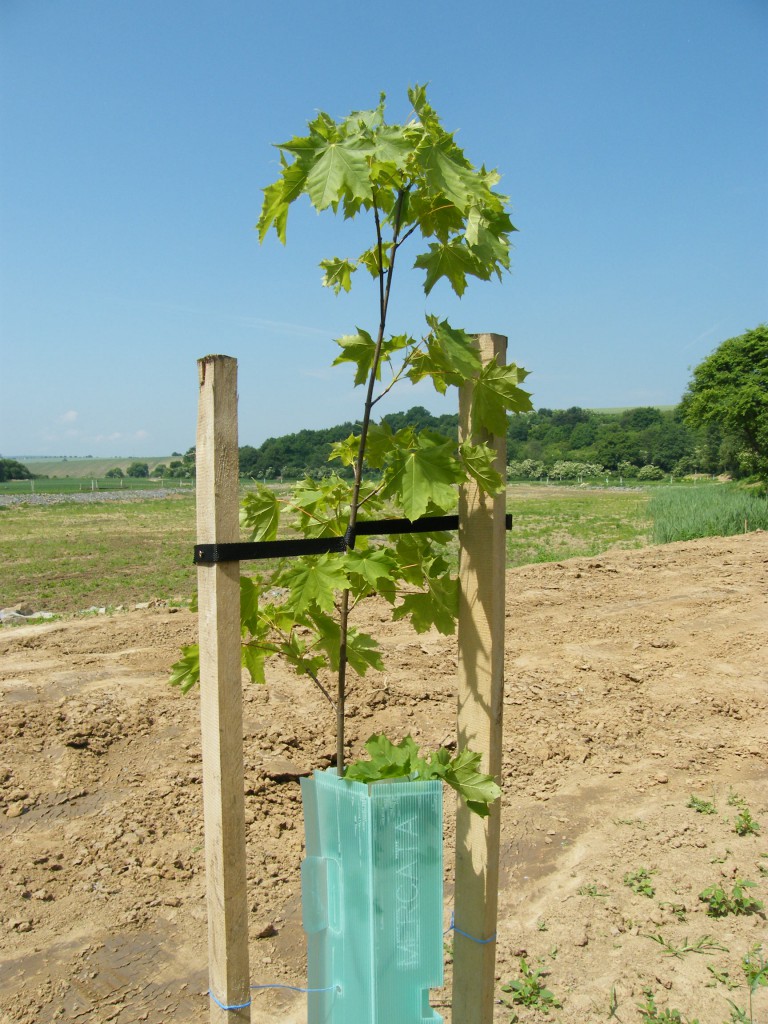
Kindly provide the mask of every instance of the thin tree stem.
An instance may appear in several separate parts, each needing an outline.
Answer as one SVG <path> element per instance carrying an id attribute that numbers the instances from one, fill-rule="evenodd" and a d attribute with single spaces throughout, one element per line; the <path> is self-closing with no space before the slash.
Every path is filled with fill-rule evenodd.
<path id="1" fill-rule="evenodd" d="M 401 189 L 398 194 L 395 210 L 390 263 L 385 275 L 383 264 L 383 243 L 380 218 L 377 203 L 373 206 L 377 237 L 379 272 L 380 323 L 368 383 L 357 458 L 355 463 L 354 482 L 350 509 L 349 528 L 354 531 L 357 521 L 367 438 L 374 398 L 373 394 L 378 372 L 385 332 L 388 306 L 397 251 L 403 204 L 407 190 Z M 338 678 L 336 708 L 337 714 L 337 773 L 343 777 L 345 757 L 345 711 L 348 623 L 350 604 L 350 591 L 346 588 L 342 593 L 340 612 L 340 637 Z"/>

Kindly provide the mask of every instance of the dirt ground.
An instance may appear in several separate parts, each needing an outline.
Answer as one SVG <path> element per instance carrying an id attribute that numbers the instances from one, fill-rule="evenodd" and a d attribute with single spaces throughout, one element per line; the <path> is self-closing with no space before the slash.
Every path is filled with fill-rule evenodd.
<path id="1" fill-rule="evenodd" d="M 644 988 L 652 989 L 658 1009 L 673 1007 L 705 1024 L 729 1020 L 728 998 L 747 1006 L 740 958 L 758 941 L 768 945 L 765 913 L 710 918 L 697 894 L 716 883 L 730 894 L 736 878 L 757 883 L 750 896 L 768 898 L 768 533 L 756 533 L 526 567 L 508 572 L 504 770 L 498 968 L 500 982 L 519 976 L 519 957 L 547 971 L 547 985 L 563 1005 L 549 1014 L 497 1005 L 497 1021 L 557 1020 L 567 1024 L 639 1021 Z M 195 639 L 195 619 L 187 611 L 153 609 L 0 629 L 0 1021 L 27 1024 L 54 1022 L 197 1024 L 208 1020 L 200 749 L 197 699 L 167 687 L 167 672 L 181 645 Z M 244 688 L 251 967 L 252 983 L 306 984 L 299 879 L 303 839 L 298 773 L 329 764 L 333 746 L 332 709 L 311 686 L 276 666 L 266 688 Z M 385 649 L 386 671 L 354 683 L 348 729 L 355 752 L 373 731 L 412 735 L 427 748 L 452 737 L 456 639 L 412 633 L 374 599 L 361 616 Z M 304 997 L 288 991 L 255 992 L 253 1020 L 299 1024 L 306 1019 Z M 727 802 L 733 791 L 743 797 L 762 829 L 759 835 L 738 835 L 732 827 L 738 808 Z M 452 907 L 452 798 L 447 797 L 445 923 Z M 450 1021 L 451 934 L 446 936 L 446 987 L 433 993 L 433 1004 Z M 679 948 L 704 936 L 721 948 L 668 956 L 653 934 Z M 640 868 L 652 873 L 653 898 L 633 891 L 622 880 Z M 701 814 L 686 806 L 692 794 L 716 802 L 717 814 Z M 755 995 L 755 1020 L 768 1020 L 768 988 Z"/>

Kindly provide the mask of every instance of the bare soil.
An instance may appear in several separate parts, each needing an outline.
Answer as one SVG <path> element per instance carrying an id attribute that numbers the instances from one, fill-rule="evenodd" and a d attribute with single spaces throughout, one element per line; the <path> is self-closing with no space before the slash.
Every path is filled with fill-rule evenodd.
<path id="1" fill-rule="evenodd" d="M 507 573 L 506 693 L 498 969 L 500 983 L 518 975 L 520 956 L 548 971 L 547 984 L 564 1005 L 549 1014 L 497 1005 L 497 1021 L 555 1020 L 575 1024 L 610 1020 L 637 1021 L 644 988 L 653 990 L 657 1004 L 708 1024 L 728 1020 L 727 996 L 747 1006 L 740 959 L 753 944 L 768 941 L 764 912 L 712 919 L 697 894 L 716 883 L 730 893 L 736 878 L 757 882 L 750 896 L 768 897 L 768 534 L 756 533 L 526 567 Z M 195 619 L 189 612 L 161 608 L 0 630 L 0 1021 L 30 1024 L 53 1022 L 197 1024 L 208 1020 L 200 749 L 197 700 L 169 688 L 165 678 L 181 644 L 195 640 Z M 244 687 L 251 970 L 253 984 L 305 984 L 299 877 L 303 838 L 298 773 L 329 765 L 334 744 L 332 709 L 312 686 L 274 665 L 267 687 Z M 433 633 L 418 637 L 373 599 L 360 616 L 384 647 L 387 669 L 354 683 L 348 728 L 354 753 L 374 730 L 398 737 L 409 732 L 427 748 L 448 740 L 454 729 L 456 641 Z M 303 996 L 271 990 L 254 994 L 254 1021 L 305 1021 Z M 731 791 L 743 797 L 762 828 L 760 835 L 736 835 Z M 660 934 L 677 948 L 706 936 L 725 949 L 672 957 L 647 936 Z M 452 903 L 452 798 L 446 798 L 446 926 Z M 446 936 L 446 986 L 432 1001 L 450 1021 L 451 934 Z M 642 868 L 652 873 L 653 898 L 634 892 L 622 880 Z M 716 803 L 718 813 L 706 816 L 686 806 L 692 793 Z M 768 989 L 755 995 L 755 1020 L 767 1019 Z M 742 983 L 729 991 L 707 967 Z"/>

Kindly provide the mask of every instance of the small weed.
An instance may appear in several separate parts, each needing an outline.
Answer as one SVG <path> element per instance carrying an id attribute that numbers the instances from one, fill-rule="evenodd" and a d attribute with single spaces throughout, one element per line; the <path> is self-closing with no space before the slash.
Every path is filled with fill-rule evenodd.
<path id="1" fill-rule="evenodd" d="M 747 1011 L 743 1008 L 739 1007 L 732 1000 L 728 999 L 728 1002 L 732 1008 L 730 1012 L 730 1016 L 728 1024 L 753 1024 L 751 1017 L 747 1017 Z"/>
<path id="2" fill-rule="evenodd" d="M 666 1009 L 662 1011 L 657 1008 L 652 991 L 645 988 L 644 993 L 646 998 L 645 1002 L 637 1005 L 643 1024 L 699 1024 L 698 1019 L 688 1019 L 683 1017 L 677 1009 Z"/>
<path id="3" fill-rule="evenodd" d="M 729 990 L 739 988 L 739 982 L 731 979 L 728 970 L 721 971 L 712 964 L 707 964 L 707 969 L 712 976 L 713 980 L 707 983 L 707 987 L 715 987 L 717 983 L 724 985 Z"/>
<path id="4" fill-rule="evenodd" d="M 727 804 L 741 809 L 747 809 L 746 799 L 736 792 L 731 787 L 727 799 Z"/>
<path id="5" fill-rule="evenodd" d="M 706 801 L 692 794 L 686 806 L 695 810 L 696 812 L 708 815 L 716 814 L 716 808 L 714 802 Z"/>
<path id="6" fill-rule="evenodd" d="M 734 820 L 734 830 L 739 836 L 754 835 L 760 834 L 760 826 L 758 822 L 754 820 L 748 808 L 743 808 Z"/>
<path id="7" fill-rule="evenodd" d="M 713 885 L 702 891 L 699 895 L 699 900 L 707 904 L 707 914 L 712 917 L 724 917 L 729 914 L 740 915 L 747 915 L 763 910 L 763 903 L 751 897 L 745 890 L 756 887 L 756 883 L 744 880 L 736 879 L 732 892 L 729 897 L 720 885 Z"/>
<path id="8" fill-rule="evenodd" d="M 617 1013 L 619 1004 L 615 985 L 613 985 L 610 991 L 608 1011 L 608 1020 L 619 1020 Z"/>
<path id="9" fill-rule="evenodd" d="M 682 923 L 686 921 L 687 910 L 685 905 L 667 901 L 661 901 L 659 904 L 660 909 L 668 908 L 670 913 L 675 917 L 677 921 Z"/>
<path id="10" fill-rule="evenodd" d="M 538 919 L 536 923 L 536 928 L 537 926 L 538 931 L 544 932 L 548 930 L 548 926 L 547 922 L 543 919 Z"/>
<path id="11" fill-rule="evenodd" d="M 601 892 L 596 884 L 592 883 L 580 887 L 577 891 L 577 895 L 586 896 L 593 898 L 607 898 L 609 894 L 606 892 Z"/>
<path id="12" fill-rule="evenodd" d="M 649 934 L 646 937 L 659 944 L 663 949 L 665 954 L 681 959 L 688 953 L 705 953 L 715 950 L 728 952 L 727 947 L 722 946 L 711 935 L 704 935 L 694 942 L 689 944 L 687 936 L 681 946 L 675 946 L 660 934 L 653 935 Z"/>
<path id="13" fill-rule="evenodd" d="M 541 1011 L 545 1011 L 551 1008 L 561 1008 L 562 1004 L 545 985 L 544 979 L 548 973 L 541 969 L 531 968 L 523 956 L 520 960 L 520 978 L 511 980 L 506 984 L 501 986 L 501 991 L 511 995 L 511 1000 L 501 999 L 508 1008 L 513 1008 L 513 1004 L 534 1008 Z"/>
<path id="14" fill-rule="evenodd" d="M 654 897 L 655 889 L 651 882 L 651 875 L 654 873 L 642 868 L 635 872 L 625 874 L 623 881 L 625 885 L 637 893 L 650 898 Z"/>
<path id="15" fill-rule="evenodd" d="M 732 851 L 728 848 L 726 848 L 724 854 L 721 856 L 716 856 L 710 859 L 710 863 L 717 864 L 721 864 L 725 863 L 728 857 L 732 855 Z"/>

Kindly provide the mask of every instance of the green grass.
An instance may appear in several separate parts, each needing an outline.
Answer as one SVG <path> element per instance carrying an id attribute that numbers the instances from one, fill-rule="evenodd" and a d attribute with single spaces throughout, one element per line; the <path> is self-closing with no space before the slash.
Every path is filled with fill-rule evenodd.
<path id="1" fill-rule="evenodd" d="M 195 570 L 191 560 L 195 537 L 194 497 L 185 496 L 160 500 L 82 504 L 73 502 L 5 507 L 0 513 L 0 608 L 26 602 L 36 611 L 46 610 L 58 613 L 78 612 L 92 606 L 109 607 L 160 598 L 184 600 L 190 597 L 195 586 Z"/>
<path id="2" fill-rule="evenodd" d="M 513 528 L 507 537 L 508 565 L 512 567 L 539 562 L 555 561 L 578 556 L 594 556 L 611 549 L 641 547 L 647 544 L 650 526 L 647 510 L 648 494 L 641 490 L 607 489 L 582 489 L 569 487 L 521 485 L 507 487 L 507 510 L 513 514 Z"/>
<path id="3" fill-rule="evenodd" d="M 84 503 L 66 501 L 48 505 L 22 504 L 0 507 L 0 608 L 26 601 L 36 609 L 68 614 L 95 606 L 110 607 L 158 598 L 187 600 L 196 586 L 191 552 L 195 541 L 193 493 L 166 498 Z M 723 506 L 733 498 L 750 500 L 748 524 L 753 528 L 752 507 L 765 511 L 767 502 L 724 484 L 639 489 L 585 488 L 519 484 L 508 487 L 507 507 L 514 517 L 513 529 L 507 535 L 508 567 L 575 557 L 593 557 L 611 549 L 638 548 L 650 543 L 650 509 L 663 509 L 681 493 L 688 506 L 708 508 L 710 499 Z M 743 505 L 739 503 L 735 522 L 743 532 Z M 287 484 L 277 488 L 283 493 L 291 488 Z"/>
<path id="4" fill-rule="evenodd" d="M 693 486 L 673 486 L 653 489 L 648 509 L 653 521 L 652 543 L 666 543 L 712 536 L 728 536 L 760 529 L 768 529 L 768 500 L 735 485 L 718 483 Z"/>
<path id="5" fill-rule="evenodd" d="M 14 457 L 23 465 L 27 466 L 34 475 L 68 477 L 81 479 L 103 478 L 108 471 L 114 468 L 120 468 L 124 472 L 132 462 L 146 462 L 150 471 L 159 463 L 167 464 L 171 461 L 177 459 L 181 456 L 160 456 L 112 457 L 105 458 L 97 457 Z"/>
<path id="6" fill-rule="evenodd" d="M 0 482 L 0 495 L 9 494 L 23 496 L 33 494 L 70 494 L 97 491 L 117 491 L 144 490 L 155 491 L 159 489 L 193 489 L 193 481 L 185 479 L 129 478 L 118 479 L 101 477 L 97 478 L 77 477 L 54 477 L 46 479 L 20 480 Z"/>

